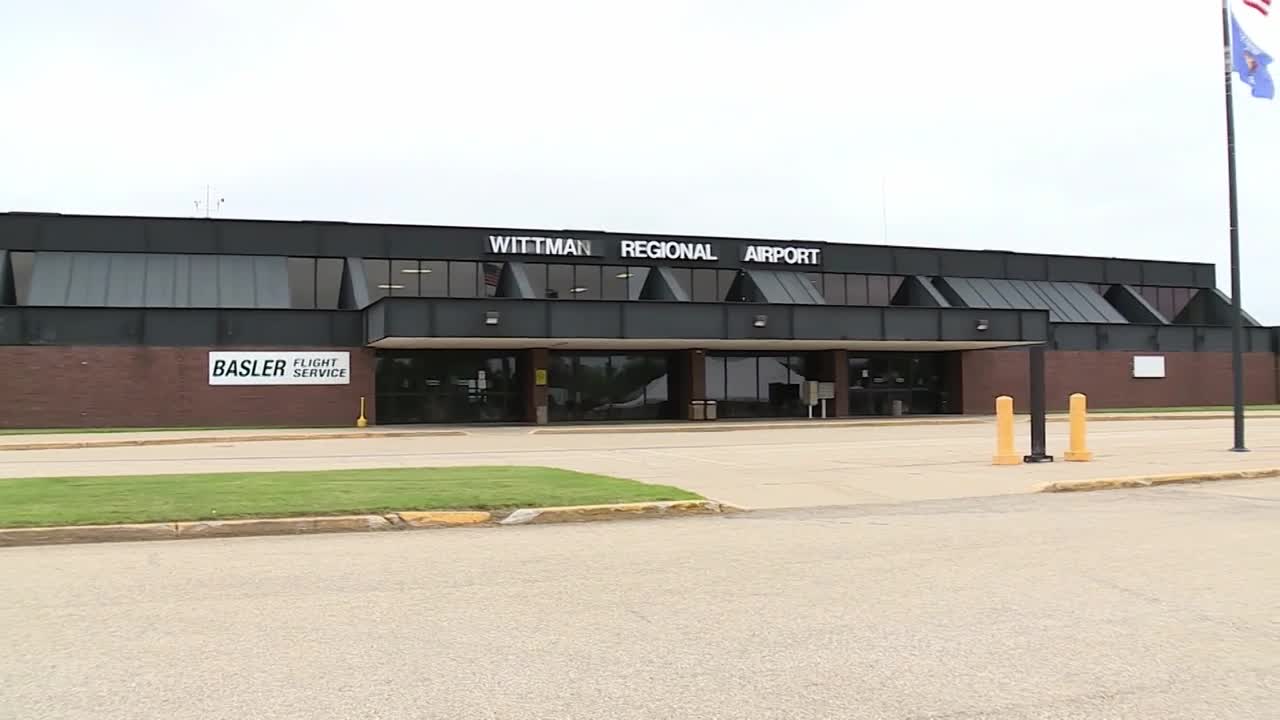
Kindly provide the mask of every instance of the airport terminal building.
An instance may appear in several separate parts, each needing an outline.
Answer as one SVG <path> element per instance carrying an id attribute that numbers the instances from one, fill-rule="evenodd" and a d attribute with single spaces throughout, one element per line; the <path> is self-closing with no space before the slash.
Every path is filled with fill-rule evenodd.
<path id="1" fill-rule="evenodd" d="M 1088 394 L 1092 408 L 1231 404 L 1230 300 L 1216 288 L 1214 266 L 1205 264 L 781 240 L 641 235 L 589 231 L 0 213 L 0 427 L 352 425 L 364 397 L 369 423 L 544 423 L 721 418 L 835 417 L 990 413 L 1000 393 L 1027 407 L 1030 347 L 1044 347 L 1048 408 L 1062 409 L 1072 391 Z M 1247 403 L 1277 403 L 1277 332 L 1246 318 L 1245 377 Z"/>

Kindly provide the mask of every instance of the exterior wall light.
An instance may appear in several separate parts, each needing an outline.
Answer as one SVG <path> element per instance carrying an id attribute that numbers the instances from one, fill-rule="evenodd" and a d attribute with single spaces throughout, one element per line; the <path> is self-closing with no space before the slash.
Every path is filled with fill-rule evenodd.
<path id="1" fill-rule="evenodd" d="M 488 311 L 485 315 L 485 324 L 488 326 L 495 326 L 499 324 L 500 314 L 496 311 Z"/>
<path id="2" fill-rule="evenodd" d="M 754 320 L 753 325 L 756 328 L 762 328 L 766 327 L 767 323 L 767 315 L 757 315 Z"/>
<path id="3" fill-rule="evenodd" d="M 985 319 L 979 319 L 976 324 L 976 330 L 982 332 L 986 332 L 989 328 L 989 322 Z"/>

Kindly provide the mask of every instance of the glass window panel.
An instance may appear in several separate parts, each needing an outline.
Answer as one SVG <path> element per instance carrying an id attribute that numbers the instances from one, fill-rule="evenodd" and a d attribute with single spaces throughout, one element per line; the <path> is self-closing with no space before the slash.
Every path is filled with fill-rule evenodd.
<path id="1" fill-rule="evenodd" d="M 526 273 L 529 280 L 532 291 L 535 298 L 543 298 L 547 297 L 547 265 L 539 263 L 532 263 L 525 266 Z"/>
<path id="2" fill-rule="evenodd" d="M 611 372 L 608 356 L 588 355 L 578 355 L 573 390 L 573 399 L 576 404 L 579 417 L 586 420 L 599 419 L 607 419 L 610 413 L 610 400 L 609 393 L 611 382 Z"/>
<path id="3" fill-rule="evenodd" d="M 1163 287 L 1159 289 L 1158 293 L 1159 301 L 1159 310 L 1167 318 L 1172 319 L 1176 313 L 1174 309 L 1175 302 L 1174 297 L 1174 288 Z"/>
<path id="4" fill-rule="evenodd" d="M 419 296 L 419 262 L 415 260 L 392 260 L 390 264 L 389 292 L 391 296 L 415 297 Z"/>
<path id="5" fill-rule="evenodd" d="M 481 262 L 481 283 L 484 297 L 498 297 L 498 291 L 504 268 L 504 263 L 500 262 Z"/>
<path id="6" fill-rule="evenodd" d="M 628 282 L 631 277 L 631 273 L 626 267 L 618 266 L 604 266 L 601 283 L 603 300 L 626 300 L 630 299 L 628 292 Z"/>
<path id="7" fill-rule="evenodd" d="M 478 278 L 478 266 L 477 262 L 461 261 L 450 261 L 449 266 L 449 297 L 477 297 L 479 285 Z"/>
<path id="8" fill-rule="evenodd" d="M 289 257 L 287 261 L 287 268 L 291 308 L 316 308 L 316 262 L 314 258 L 301 258 Z"/>
<path id="9" fill-rule="evenodd" d="M 1157 287 L 1149 286 L 1140 286 L 1140 292 L 1144 299 L 1153 307 L 1158 309 L 1159 300 Z"/>
<path id="10" fill-rule="evenodd" d="M 1194 291 L 1187 288 L 1178 288 L 1175 294 L 1174 313 L 1175 316 L 1183 311 L 1189 303 Z M 1172 320 L 1173 316 L 1167 318 Z"/>
<path id="11" fill-rule="evenodd" d="M 389 275 L 390 262 L 386 260 L 370 259 L 365 258 L 363 262 L 371 301 L 388 296 L 390 288 Z"/>
<path id="12" fill-rule="evenodd" d="M 576 265 L 574 269 L 574 285 L 572 289 L 572 296 L 576 299 L 601 299 L 601 267 L 597 265 Z"/>
<path id="13" fill-rule="evenodd" d="M 448 263 L 444 261 L 421 261 L 418 265 L 418 271 L 419 295 L 423 297 L 444 297 L 448 295 Z"/>
<path id="14" fill-rule="evenodd" d="M 547 276 L 546 297 L 553 299 L 568 299 L 572 297 L 573 279 L 573 266 L 556 264 L 547 266 Z"/>
<path id="15" fill-rule="evenodd" d="M 827 304 L 836 305 L 844 305 L 848 302 L 845 289 L 844 277 L 839 274 L 824 274 L 822 281 L 823 295 Z"/>
<path id="16" fill-rule="evenodd" d="M 568 420 L 572 418 L 577 404 L 573 402 L 573 394 L 575 389 L 574 364 L 574 356 L 557 353 L 552 353 L 549 359 L 548 368 L 548 389 L 547 393 L 548 415 L 551 420 Z"/>
<path id="17" fill-rule="evenodd" d="M 14 278 L 15 299 L 19 305 L 25 304 L 29 294 L 34 262 L 34 252 L 11 252 L 9 257 Z"/>
<path id="18" fill-rule="evenodd" d="M 888 276 L 888 298 L 885 304 L 890 304 L 898 292 L 904 282 L 904 278 L 901 276 Z"/>
<path id="19" fill-rule="evenodd" d="M 704 367 L 705 399 L 725 400 L 726 362 L 724 357 L 707 355 L 704 359 Z"/>
<path id="20" fill-rule="evenodd" d="M 731 356 L 725 358 L 725 378 L 726 382 L 725 399 L 729 401 L 756 401 L 759 397 L 757 386 L 757 363 L 755 357 L 735 357 Z"/>
<path id="21" fill-rule="evenodd" d="M 848 304 L 863 306 L 870 304 L 868 288 L 868 276 L 863 274 L 851 274 L 846 276 L 846 283 L 848 294 Z"/>
<path id="22" fill-rule="evenodd" d="M 724 271 L 732 274 L 728 279 L 729 284 L 723 297 L 726 302 L 749 302 L 746 292 L 747 282 L 745 273 L 738 271 Z"/>
<path id="23" fill-rule="evenodd" d="M 317 263 L 316 280 L 316 304 L 318 308 L 327 309 L 335 309 L 339 307 L 343 273 L 345 264 L 345 260 L 341 258 L 320 258 Z"/>
<path id="24" fill-rule="evenodd" d="M 672 268 L 672 274 L 675 279 L 678 286 L 685 291 L 686 295 L 692 297 L 692 271 L 688 268 Z"/>
<path id="25" fill-rule="evenodd" d="M 691 275 L 692 289 L 690 295 L 692 301 L 699 302 L 717 302 L 723 297 L 718 293 L 717 282 L 717 271 L 713 269 L 693 269 Z"/>
<path id="26" fill-rule="evenodd" d="M 868 304 L 874 306 L 884 306 L 889 304 L 890 297 L 889 292 L 889 278 L 886 276 L 876 275 L 868 276 Z"/>
<path id="27" fill-rule="evenodd" d="M 737 271 L 731 270 L 717 270 L 717 300 L 722 301 L 728 299 L 735 280 L 737 275 Z"/>
<path id="28" fill-rule="evenodd" d="M 628 267 L 629 278 L 627 278 L 628 288 L 628 299 L 637 300 L 641 299 L 643 288 L 649 276 L 651 269 L 647 267 L 639 266 Z"/>

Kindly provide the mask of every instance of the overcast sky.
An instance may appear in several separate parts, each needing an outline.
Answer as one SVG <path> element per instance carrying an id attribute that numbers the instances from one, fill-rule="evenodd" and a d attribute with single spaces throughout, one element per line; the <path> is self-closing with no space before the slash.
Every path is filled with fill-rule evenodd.
<path id="1" fill-rule="evenodd" d="M 212 0 L 0 0 L 0 152 L 0 210 L 191 216 L 210 183 L 226 217 L 340 220 L 729 235 L 1006 250 L 1216 262 L 1220 288 L 1229 290 L 1225 133 L 1220 16 L 1216 0 L 1170 2 L 955 0 L 502 0 L 334 1 Z M 1246 309 L 1268 324 L 1280 323 L 1280 284 L 1270 277 L 1278 262 L 1280 101 L 1256 100 L 1237 82 L 1237 136 Z M 1271 44 L 1270 20 L 1249 24 L 1266 50 Z"/>

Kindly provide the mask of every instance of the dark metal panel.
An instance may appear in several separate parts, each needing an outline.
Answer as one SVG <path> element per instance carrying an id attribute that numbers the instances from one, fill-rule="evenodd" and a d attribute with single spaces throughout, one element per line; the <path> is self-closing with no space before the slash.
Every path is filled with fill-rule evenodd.
<path id="1" fill-rule="evenodd" d="M 1098 349 L 1098 338 L 1097 327 L 1091 324 L 1075 323 L 1066 323 L 1062 324 L 1053 324 L 1051 328 L 1052 344 L 1053 349 L 1059 350 L 1090 351 Z"/>
<path id="2" fill-rule="evenodd" d="M 319 232 L 319 251 L 320 256 L 337 257 L 385 258 L 390 257 L 388 251 L 388 245 L 381 226 L 336 224 L 321 225 Z"/>
<path id="3" fill-rule="evenodd" d="M 1050 256 L 1046 258 L 1048 270 L 1048 280 L 1055 281 L 1102 283 L 1106 281 L 1106 263 L 1104 259 L 1066 256 Z"/>
<path id="4" fill-rule="evenodd" d="M 220 323 L 219 311 L 212 309 L 188 309 L 154 308 L 146 310 L 143 316 L 143 337 L 145 344 L 153 346 L 212 346 L 218 344 Z"/>
<path id="5" fill-rule="evenodd" d="M 173 255 L 174 261 L 174 286 L 173 291 L 174 295 L 173 306 L 181 308 L 193 306 L 192 256 L 182 255 Z"/>
<path id="6" fill-rule="evenodd" d="M 477 299 L 473 300 L 452 300 L 430 301 L 434 306 L 434 337 L 547 337 L 548 308 L 557 303 L 501 300 L 503 299 Z M 487 325 L 485 319 L 490 312 L 497 312 L 497 325 Z M 579 302 L 583 305 L 591 305 L 595 303 Z"/>
<path id="7" fill-rule="evenodd" d="M 26 311 L 22 308 L 14 307 L 0 307 L 0 345 L 19 345 L 24 343 L 23 319 Z"/>
<path id="8" fill-rule="evenodd" d="M 968 284 L 977 299 L 967 303 L 970 307 L 990 309 L 1016 309 L 1020 295 L 1012 292 L 1012 287 L 1005 280 L 981 279 L 969 279 Z"/>
<path id="9" fill-rule="evenodd" d="M 622 302 L 622 324 L 628 338 L 723 338 L 725 333 L 724 305 L 648 302 Z"/>
<path id="10" fill-rule="evenodd" d="M 1105 278 L 1103 282 L 1117 284 L 1142 285 L 1142 262 L 1114 259 L 1107 259 L 1105 266 Z"/>
<path id="11" fill-rule="evenodd" d="M 1051 324 L 1047 312 L 1037 311 L 1025 311 L 1018 314 L 1020 330 L 1014 337 L 1029 341 L 1048 341 L 1050 329 Z"/>
<path id="12" fill-rule="evenodd" d="M 933 274 L 962 277 L 983 277 L 996 278 L 1003 277 L 1005 273 L 1005 259 L 1006 253 L 992 252 L 939 251 L 939 270 Z"/>
<path id="13" fill-rule="evenodd" d="M 1207 352 L 1230 352 L 1232 348 L 1232 330 L 1227 327 L 1200 327 L 1195 329 L 1200 339 L 1199 350 Z M 1206 379 L 1197 379 L 1198 382 Z M 1224 382 L 1229 378 L 1223 378 Z"/>
<path id="14" fill-rule="evenodd" d="M 1051 321 L 1082 322 L 1091 322 L 1096 320 L 1072 303 L 1067 295 L 1060 287 L 1060 283 L 1044 282 L 1029 284 L 1031 290 L 1042 298 L 1050 312 Z"/>
<path id="15" fill-rule="evenodd" d="M 327 346 L 332 343 L 330 313 L 319 311 L 297 310 L 220 310 L 219 340 L 221 345 L 256 345 L 279 346 L 288 345 L 299 346 L 316 345 Z"/>
<path id="16" fill-rule="evenodd" d="M 339 305 L 344 309 L 362 309 L 370 304 L 370 297 L 367 276 L 362 258 L 348 257 L 343 260 L 343 266 Z"/>
<path id="17" fill-rule="evenodd" d="M 197 254 L 218 252 L 214 221 L 208 220 L 176 219 L 148 219 L 144 222 L 147 251 L 155 253 Z"/>
<path id="18" fill-rule="evenodd" d="M 192 256 L 188 258 L 190 272 L 189 277 L 190 298 L 189 303 L 191 307 L 215 308 L 219 306 L 219 256 L 205 255 L 203 256 Z"/>
<path id="19" fill-rule="evenodd" d="M 849 245 L 843 244 L 834 244 L 824 247 L 824 270 L 831 272 L 874 274 L 891 274 L 895 272 L 892 251 L 887 247 Z"/>
<path id="20" fill-rule="evenodd" d="M 24 309 L 25 343 L 35 345 L 53 344 L 62 345 L 84 344 L 97 345 L 142 345 L 142 310 L 117 308 L 28 307 Z"/>
<path id="21" fill-rule="evenodd" d="M 185 302 L 180 305 L 176 302 L 178 256 L 170 254 L 153 254 L 145 256 L 143 298 L 143 305 L 150 307 L 168 308 L 185 306 Z"/>
<path id="22" fill-rule="evenodd" d="M 45 220 L 41 234 L 41 248 L 47 250 L 89 252 L 141 252 L 147 250 L 143 222 L 137 219 L 125 218 L 58 217 Z"/>
<path id="23" fill-rule="evenodd" d="M 1196 346 L 1196 334 L 1193 328 L 1187 327 L 1165 326 L 1155 327 L 1156 337 L 1156 345 L 1159 350 L 1165 352 L 1173 352 L 1194 351 Z"/>
<path id="24" fill-rule="evenodd" d="M 760 302 L 771 304 L 790 304 L 795 302 L 778 277 L 778 272 L 767 270 L 748 269 L 745 273 L 755 287 L 758 294 L 756 299 Z"/>
<path id="25" fill-rule="evenodd" d="M 389 299 L 382 299 L 375 303 L 384 307 L 385 319 L 385 336 L 390 337 L 432 337 L 438 335 L 433 321 L 444 314 L 435 312 L 432 301 L 409 301 Z"/>
<path id="26" fill-rule="evenodd" d="M 36 252 L 34 256 L 31 283 L 26 304 L 33 306 L 62 306 L 67 304 L 69 290 L 71 286 L 72 254 L 49 252 Z"/>
<path id="27" fill-rule="evenodd" d="M 793 331 L 797 339 L 858 339 L 877 340 L 883 337 L 883 320 L 885 309 L 876 307 L 838 306 L 826 307 L 796 307 L 793 322 Z"/>
<path id="28" fill-rule="evenodd" d="M 997 341 L 1015 341 L 1024 339 L 1023 312 L 1001 310 L 942 309 L 933 312 L 939 313 L 940 339 L 949 340 Z M 1028 339 L 1041 340 L 1043 335 L 1036 335 Z M 984 324 L 987 330 L 978 330 Z"/>
<path id="29" fill-rule="evenodd" d="M 786 339 L 793 338 L 792 309 L 789 305 L 756 305 L 744 304 L 740 305 L 730 304 L 725 307 L 726 331 L 725 338 L 730 339 L 757 338 L 762 339 Z M 758 318 L 764 316 L 765 327 L 755 327 Z"/>
<path id="30" fill-rule="evenodd" d="M 365 344 L 363 326 L 363 319 L 361 313 L 354 311 L 330 311 L 326 313 L 329 317 L 331 327 L 330 336 L 332 345 L 340 347 L 357 347 Z"/>
<path id="31" fill-rule="evenodd" d="M 253 257 L 253 280 L 255 284 L 255 307 L 262 308 L 287 309 L 291 307 L 287 259 L 280 256 Z"/>
<path id="32" fill-rule="evenodd" d="M 13 271 L 11 267 L 9 252 L 0 248 L 0 306 L 16 304 L 15 287 Z"/>
<path id="33" fill-rule="evenodd" d="M 940 340 L 941 326 L 938 310 L 927 308 L 886 308 L 884 338 L 890 340 Z"/>
<path id="34" fill-rule="evenodd" d="M 1006 277 L 1014 279 L 1037 280 L 1044 280 L 1048 278 L 1047 260 L 1044 256 L 1022 255 L 1011 254 L 1006 256 Z"/>
<path id="35" fill-rule="evenodd" d="M 1210 264 L 1194 265 L 1193 274 L 1195 287 L 1207 288 L 1216 286 L 1215 266 Z"/>
<path id="36" fill-rule="evenodd" d="M 145 307 L 144 296 L 147 258 L 146 254 L 133 254 L 112 254 L 108 256 L 108 269 L 106 305 L 114 307 Z"/>
<path id="37" fill-rule="evenodd" d="M 1097 318 L 1096 322 L 1117 323 L 1126 323 L 1126 318 L 1099 293 L 1093 285 L 1084 283 L 1070 283 L 1061 285 L 1060 288 L 1074 304 L 1080 307 L 1082 311 L 1089 312 L 1091 316 Z"/>
<path id="38" fill-rule="evenodd" d="M 1117 325 L 1098 326 L 1099 330 L 1100 350 L 1129 351 L 1153 351 L 1157 349 L 1157 326 Z"/>
<path id="39" fill-rule="evenodd" d="M 38 249 L 41 223 L 38 216 L 0 214 L 0 248 L 5 248 L 17 251 L 33 251 Z"/>
<path id="40" fill-rule="evenodd" d="M 616 302 L 571 301 L 567 302 L 549 302 L 551 322 L 547 333 L 552 337 L 572 337 L 617 338 L 623 336 L 622 315 Z"/>
<path id="41" fill-rule="evenodd" d="M 894 273 L 908 275 L 936 275 L 941 273 L 941 263 L 937 251 L 912 248 L 895 248 L 894 252 Z"/>
<path id="42" fill-rule="evenodd" d="M 253 255 L 315 256 L 319 245 L 318 232 L 313 224 L 299 222 L 283 222 L 227 220 L 217 222 L 219 252 L 230 254 Z"/>
<path id="43" fill-rule="evenodd" d="M 1021 280 L 990 280 L 989 282 L 994 291 L 1005 301 L 1005 305 L 995 307 L 1008 307 L 1022 309 L 1040 309 L 1049 311 L 1051 320 L 1056 322 L 1069 320 L 1073 318 L 1063 317 L 1052 298 L 1039 289 L 1039 283 Z"/>
<path id="44" fill-rule="evenodd" d="M 1127 285 L 1113 285 L 1108 290 L 1106 294 L 1107 301 L 1120 312 L 1122 316 L 1129 322 L 1143 324 L 1168 324 L 1168 320 L 1139 293 Z"/>
<path id="45" fill-rule="evenodd" d="M 1142 263 L 1143 273 L 1143 279 L 1142 284 L 1181 287 L 1194 287 L 1196 278 L 1194 266 L 1182 263 L 1146 261 Z"/>
<path id="46" fill-rule="evenodd" d="M 363 318 L 364 330 L 365 343 L 372 343 L 387 337 L 387 324 L 386 319 L 388 311 L 386 303 L 378 302 L 364 309 L 361 314 Z"/>
<path id="47" fill-rule="evenodd" d="M 433 230 L 403 226 L 391 226 L 384 229 L 389 256 L 395 258 L 417 259 L 422 258 L 457 259 L 475 259 L 482 255 L 483 246 L 478 238 L 488 237 L 486 233 L 476 230 L 473 234 L 476 239 L 468 241 L 467 237 L 458 237 L 459 233 L 453 229 L 437 229 Z M 457 238 L 455 242 L 450 242 L 446 235 L 451 235 Z"/>
<path id="48" fill-rule="evenodd" d="M 227 308 L 252 308 L 256 306 L 253 258 L 245 255 L 222 255 L 217 257 L 218 286 L 217 284 L 218 299 L 217 306 Z"/>

